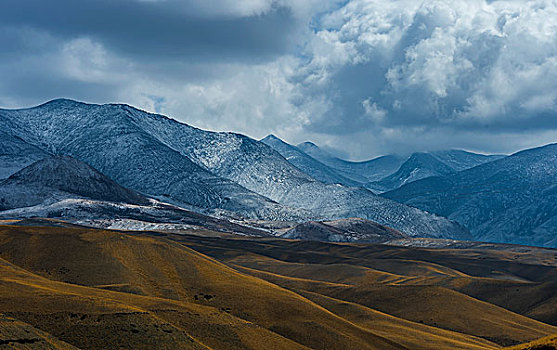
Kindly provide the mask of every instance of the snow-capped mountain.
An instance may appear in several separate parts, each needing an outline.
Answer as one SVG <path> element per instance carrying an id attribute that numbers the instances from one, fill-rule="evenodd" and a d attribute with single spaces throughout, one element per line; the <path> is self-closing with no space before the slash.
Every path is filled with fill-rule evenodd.
<path id="1" fill-rule="evenodd" d="M 292 165 L 269 146 L 245 136 L 232 133 L 220 133 L 204 131 L 163 116 L 147 113 L 125 105 L 91 105 L 68 100 L 56 100 L 35 108 L 20 110 L 0 110 L 0 129 L 9 135 L 19 137 L 27 143 L 54 154 L 70 155 L 91 165 L 125 187 L 175 203 L 239 214 L 245 217 L 272 219 L 299 219 L 364 217 L 414 235 L 422 235 L 438 237 L 467 238 L 468 233 L 464 228 L 444 218 L 421 211 L 375 195 L 368 190 L 318 182 Z"/>
<path id="2" fill-rule="evenodd" d="M 507 155 L 496 154 L 488 155 L 481 154 L 460 150 L 444 150 L 440 151 L 434 151 L 430 153 L 432 155 L 442 162 L 456 171 L 460 171 L 464 170 L 489 162 L 499 159 L 503 158 Z"/>
<path id="3" fill-rule="evenodd" d="M 335 218 L 361 217 L 387 225 L 412 235 L 422 235 L 440 237 L 457 237 L 465 239 L 469 236 L 465 229 L 447 220 L 375 195 L 367 189 L 347 187 L 337 184 L 325 184 L 314 179 L 291 164 L 277 152 L 265 144 L 240 134 L 204 131 L 184 124 L 163 116 L 147 113 L 127 107 L 134 122 L 160 142 L 187 157 L 200 166 L 217 175 L 233 181 L 246 188 L 281 204 L 290 207 L 307 209 L 323 218 Z"/>
<path id="4" fill-rule="evenodd" d="M 320 148 L 312 142 L 305 142 L 297 145 L 297 148 L 322 163 L 330 167 L 344 176 L 363 184 L 374 181 L 377 181 L 395 172 L 400 166 L 406 158 L 395 155 L 388 155 L 375 158 L 367 161 L 357 162 L 347 161 L 334 156 Z"/>
<path id="5" fill-rule="evenodd" d="M 365 185 L 368 188 L 380 193 L 396 189 L 405 184 L 432 176 L 445 176 L 483 164 L 492 161 L 505 157 L 501 155 L 483 155 L 460 150 L 447 150 L 427 153 L 421 152 L 412 154 L 400 167 L 397 171 L 379 181 L 371 182 Z"/>
<path id="6" fill-rule="evenodd" d="M 284 207 L 231 181 L 215 175 L 193 162 L 187 157 L 162 143 L 139 126 L 132 117 L 133 113 L 149 115 L 125 105 L 93 105 L 63 99 L 52 101 L 35 108 L 19 110 L 0 110 L 1 127 L 5 133 L 19 137 L 28 143 L 54 154 L 70 155 L 89 164 L 118 183 L 128 188 L 153 196 L 161 197 L 168 201 L 208 209 L 220 209 L 250 217 L 262 216 L 277 219 L 284 218 L 300 217 L 299 210 Z M 308 213 L 301 213 L 301 217 L 305 217 Z"/>
<path id="7" fill-rule="evenodd" d="M 334 242 L 346 242 L 377 243 L 408 238 L 410 237 L 398 231 L 383 225 L 380 225 L 372 221 L 358 218 L 349 218 L 340 220 L 319 222 L 313 221 L 300 224 L 285 233 L 281 237 L 285 238 L 305 240 L 312 240 Z"/>
<path id="8" fill-rule="evenodd" d="M 305 142 L 298 145 L 298 149 L 346 177 L 358 182 L 363 186 L 376 192 L 383 192 L 395 189 L 407 183 L 431 176 L 445 175 L 474 167 L 481 164 L 502 158 L 505 155 L 484 155 L 461 150 L 448 150 L 429 152 L 414 153 L 409 156 L 391 155 L 382 156 L 368 161 L 356 162 L 347 161 L 333 156 L 320 148 L 312 142 Z"/>
<path id="9" fill-rule="evenodd" d="M 341 184 L 347 186 L 361 186 L 361 183 L 350 179 L 340 174 L 331 168 L 303 152 L 296 147 L 287 143 L 273 135 L 269 135 L 260 141 L 271 147 L 280 154 L 290 163 L 313 178 L 324 183 L 331 184 Z"/>
<path id="10" fill-rule="evenodd" d="M 405 185 L 398 189 L 384 194 L 385 197 L 397 200 L 419 208 L 451 218 L 470 229 L 475 239 L 486 241 L 538 245 L 557 247 L 557 144 L 551 144 L 546 146 L 522 151 L 507 157 L 447 176 L 427 178 Z"/>

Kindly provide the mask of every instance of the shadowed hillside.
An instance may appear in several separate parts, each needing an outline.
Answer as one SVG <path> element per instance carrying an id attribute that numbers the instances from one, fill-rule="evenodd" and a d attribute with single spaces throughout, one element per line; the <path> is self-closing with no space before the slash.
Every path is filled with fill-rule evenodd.
<path id="1" fill-rule="evenodd" d="M 557 335 L 553 335 L 551 336 L 542 338 L 528 343 L 522 344 L 516 346 L 505 348 L 507 350 L 553 350 L 557 349 Z"/>

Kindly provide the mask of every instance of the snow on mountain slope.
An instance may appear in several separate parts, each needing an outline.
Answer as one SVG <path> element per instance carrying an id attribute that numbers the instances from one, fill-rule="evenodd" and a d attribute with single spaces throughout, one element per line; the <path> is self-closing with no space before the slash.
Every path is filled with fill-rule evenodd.
<path id="1" fill-rule="evenodd" d="M 296 147 L 285 142 L 273 135 L 269 135 L 260 141 L 266 144 L 282 155 L 287 161 L 316 180 L 329 184 L 334 184 L 338 183 L 347 186 L 361 186 L 360 183 L 345 177 L 341 175 L 331 168 L 311 157 L 300 150 Z"/>
<path id="2" fill-rule="evenodd" d="M 366 161 L 358 162 L 347 161 L 333 156 L 320 148 L 312 142 L 304 142 L 297 146 L 300 150 L 343 175 L 353 180 L 363 184 L 374 181 L 377 181 L 395 172 L 405 160 L 407 158 L 394 155 L 387 155 Z"/>
<path id="3" fill-rule="evenodd" d="M 504 157 L 504 155 L 485 155 L 459 150 L 446 150 L 413 154 L 409 156 L 389 155 L 382 156 L 368 161 L 358 162 L 351 162 L 333 156 L 320 148 L 312 142 L 305 142 L 298 145 L 297 148 L 346 177 L 359 182 L 367 188 L 375 191 L 382 192 L 395 189 L 404 184 L 431 176 L 443 175 L 452 172 L 448 170 L 460 171 Z"/>
<path id="4" fill-rule="evenodd" d="M 130 108 L 130 116 L 139 127 L 170 148 L 189 158 L 206 169 L 286 206 L 307 209 L 324 218 L 362 217 L 390 226 L 413 235 L 426 235 L 438 237 L 454 237 L 467 238 L 468 234 L 465 229 L 443 218 L 382 198 L 363 188 L 350 188 L 335 184 L 325 184 L 315 180 L 292 165 L 277 152 L 265 144 L 240 134 L 210 132 L 191 127 L 166 117 L 147 113 Z"/>
<path id="5" fill-rule="evenodd" d="M 255 192 L 279 202 L 281 197 L 293 187 L 316 181 L 287 162 L 282 156 L 267 145 L 240 134 L 220 132 L 212 132 L 201 130 L 160 115 L 148 114 L 135 109 L 131 115 L 135 123 L 141 128 L 172 149 L 189 158 L 201 167 L 218 175 L 231 180 Z"/>
<path id="6" fill-rule="evenodd" d="M 48 153 L 34 146 L 27 143 L 20 138 L 8 134 L 4 132 L 0 131 L 0 179 L 4 179 L 8 177 L 23 168 L 33 163 L 38 160 L 48 157 Z"/>
<path id="7" fill-rule="evenodd" d="M 149 115 L 124 105 L 91 105 L 68 100 L 55 100 L 34 108 L 21 110 L 0 110 L 0 129 L 11 135 L 19 137 L 29 143 L 53 153 L 70 155 L 91 165 L 123 186 L 154 196 L 165 196 L 171 200 L 202 208 L 213 209 L 222 209 L 249 217 L 262 217 L 275 219 L 308 216 L 305 212 L 279 205 L 266 198 L 244 188 L 229 180 L 216 176 L 193 162 L 186 156 L 166 146 L 136 124 L 131 116 L 132 112 Z"/>
<path id="8" fill-rule="evenodd" d="M 163 116 L 147 113 L 125 105 L 90 105 L 67 100 L 56 100 L 35 108 L 23 110 L 0 110 L 1 129 L 8 134 L 20 137 L 26 142 L 54 153 L 70 155 L 88 163 L 123 186 L 151 195 L 164 197 L 203 208 L 222 209 L 254 218 L 277 219 L 298 219 L 361 217 L 385 224 L 410 234 L 440 237 L 464 238 L 468 237 L 465 229 L 447 220 L 375 195 L 368 190 L 318 182 L 292 165 L 269 146 L 245 136 L 232 133 L 217 133 L 200 130 Z"/>
<path id="9" fill-rule="evenodd" d="M 0 217 L 7 218 L 38 217 L 50 217 L 67 218 L 98 227 L 108 227 L 124 229 L 174 229 L 209 228 L 217 231 L 236 232 L 253 235 L 266 235 L 261 231 L 244 227 L 222 220 L 191 212 L 178 207 L 147 198 L 131 190 L 124 188 L 83 162 L 68 156 L 52 156 L 36 162 L 14 174 L 7 179 L 0 181 Z"/>
<path id="10" fill-rule="evenodd" d="M 451 218 L 469 228 L 476 240 L 557 247 L 556 241 L 557 233 L 557 150 L 557 144 L 551 144 L 546 146 L 518 152 L 510 156 L 447 176 L 428 178 L 405 185 L 396 190 L 382 194 L 386 197 L 397 200 L 419 208 Z"/>
<path id="11" fill-rule="evenodd" d="M 32 206 L 0 211 L 0 218 L 5 219 L 38 218 L 57 218 L 68 222 L 86 226 L 124 230 L 191 230 L 206 229 L 214 231 L 252 236 L 269 236 L 265 231 L 239 225 L 226 220 L 218 219 L 159 202 L 153 201 L 148 205 L 140 205 L 76 198 L 58 197 L 56 201 L 48 201 L 44 203 Z"/>
<path id="12" fill-rule="evenodd" d="M 443 151 L 437 151 L 431 152 L 431 156 L 432 155 L 456 171 L 460 171 L 464 170 L 489 162 L 499 159 L 504 158 L 506 155 L 486 155 L 469 152 L 461 150 L 445 150 Z"/>

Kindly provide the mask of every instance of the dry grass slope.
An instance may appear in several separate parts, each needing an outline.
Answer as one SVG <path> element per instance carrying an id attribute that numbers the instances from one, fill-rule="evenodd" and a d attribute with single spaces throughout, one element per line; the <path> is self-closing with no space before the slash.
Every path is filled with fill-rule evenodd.
<path id="1" fill-rule="evenodd" d="M 55 338 L 49 334 L 17 320 L 0 314 L 0 348 L 5 349 L 44 349 L 67 350 L 73 350 L 78 348 L 61 341 Z"/>
<path id="2" fill-rule="evenodd" d="M 493 278 L 473 276 L 440 259 L 419 260 L 419 256 L 404 249 L 382 246 L 341 245 L 266 239 L 249 240 L 143 233 L 126 233 L 83 228 L 18 226 L 0 225 L 0 312 L 16 324 L 16 328 L 33 327 L 44 341 L 58 342 L 53 348 L 75 347 L 90 349 L 121 348 L 147 349 L 495 349 L 501 344 L 522 342 L 557 332 L 557 328 L 468 296 L 450 288 Z M 9 333 L 1 321 L 0 340 Z M 549 270 L 539 274 L 552 277 Z"/>
<path id="3" fill-rule="evenodd" d="M 551 336 L 545 337 L 531 342 L 510 347 L 503 349 L 506 350 L 557 350 L 557 334 Z"/>

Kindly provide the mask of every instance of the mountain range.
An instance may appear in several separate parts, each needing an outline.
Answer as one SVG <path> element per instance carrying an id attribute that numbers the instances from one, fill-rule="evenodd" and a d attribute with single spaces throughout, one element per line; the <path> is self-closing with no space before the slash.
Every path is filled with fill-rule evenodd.
<path id="1" fill-rule="evenodd" d="M 316 178 L 321 178 L 320 173 L 329 173 L 338 174 L 334 177 L 324 178 L 323 182 L 332 181 L 353 186 L 361 186 L 380 193 L 395 189 L 405 184 L 428 177 L 455 173 L 488 162 L 504 157 L 504 155 L 486 155 L 460 150 L 451 150 L 413 153 L 408 156 L 394 155 L 381 156 L 367 161 L 355 162 L 348 161 L 338 158 L 323 150 L 311 142 L 305 142 L 295 146 L 286 143 L 272 134 L 261 140 L 273 147 L 294 165 Z"/>
<path id="2" fill-rule="evenodd" d="M 557 145 L 523 151 L 509 156 L 480 154 L 459 150 L 415 153 L 407 156 L 389 155 L 361 162 L 347 161 L 334 156 L 310 142 L 293 146 L 271 134 L 259 142 L 242 134 L 205 131 L 164 116 L 145 112 L 127 105 L 116 104 L 96 105 L 60 99 L 33 108 L 16 110 L 0 109 L 0 201 L 0 217 L 76 216 L 79 220 L 105 227 L 124 228 L 167 223 L 188 225 L 179 217 L 183 215 L 198 226 L 204 220 L 225 231 L 261 235 L 286 233 L 284 229 L 276 231 L 256 222 L 290 222 L 289 238 L 346 241 L 375 240 L 373 225 L 412 236 L 556 246 Z M 332 222 L 349 222 L 369 219 L 369 225 L 357 224 L 358 230 L 335 227 Z M 252 224 L 260 229 L 246 227 Z"/>
<path id="3" fill-rule="evenodd" d="M 260 141 L 271 147 L 280 154 L 290 163 L 308 175 L 317 180 L 329 184 L 341 184 L 347 186 L 362 186 L 359 182 L 344 176 L 336 169 L 331 168 L 307 154 L 298 148 L 287 143 L 273 135 L 269 135 Z"/>
<path id="4" fill-rule="evenodd" d="M 0 180 L 0 218 L 6 219 L 43 217 L 48 218 L 60 218 L 64 220 L 91 226 L 120 229 L 159 229 L 172 230 L 187 229 L 191 230 L 204 229 L 250 236 L 268 236 L 266 232 L 232 223 L 226 220 L 218 219 L 190 211 L 149 198 L 132 190 L 123 187 L 85 163 L 69 156 L 49 156 L 26 167 L 12 175 L 8 179 Z"/>
<path id="5" fill-rule="evenodd" d="M 363 162 L 349 162 L 334 157 L 308 141 L 297 146 L 286 145 L 275 140 L 269 143 L 282 153 L 294 148 L 321 164 L 320 170 L 325 166 L 347 177 L 352 172 L 365 177 L 366 169 L 373 169 L 377 173 L 385 176 L 379 180 L 359 184 L 376 192 L 381 192 L 382 196 L 454 220 L 470 230 L 474 240 L 546 246 L 557 247 L 557 199 L 556 195 L 557 173 L 557 148 L 555 144 L 523 151 L 509 156 L 497 155 L 485 155 L 459 150 L 413 153 L 407 158 L 390 155 Z M 292 160 L 293 164 L 303 169 L 314 163 L 299 156 Z M 398 169 L 394 170 L 394 165 L 399 163 Z M 306 162 L 302 165 L 297 165 L 302 160 Z"/>
<path id="6" fill-rule="evenodd" d="M 334 156 L 322 149 L 312 142 L 303 142 L 296 147 L 310 156 L 342 174 L 347 177 L 362 184 L 380 180 L 396 171 L 400 166 L 404 162 L 405 158 L 397 155 L 388 155 L 375 158 L 370 160 L 358 162 L 347 161 Z"/>
<path id="7" fill-rule="evenodd" d="M 421 235 L 437 237 L 469 238 L 467 230 L 448 220 L 376 195 L 367 189 L 320 182 L 291 164 L 277 152 L 265 144 L 240 134 L 211 132 L 198 129 L 163 116 L 144 112 L 126 105 L 94 105 L 59 99 L 34 108 L 19 110 L 0 110 L 0 131 L 32 148 L 40 149 L 45 153 L 71 156 L 88 164 L 120 185 L 150 197 L 198 211 L 235 218 L 306 221 L 316 219 L 335 219 L 347 217 L 360 217 L 373 220 L 412 235 Z"/>

